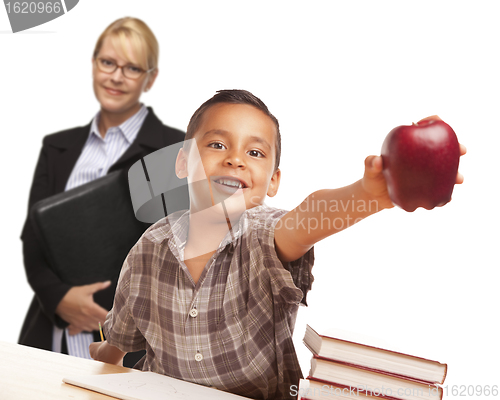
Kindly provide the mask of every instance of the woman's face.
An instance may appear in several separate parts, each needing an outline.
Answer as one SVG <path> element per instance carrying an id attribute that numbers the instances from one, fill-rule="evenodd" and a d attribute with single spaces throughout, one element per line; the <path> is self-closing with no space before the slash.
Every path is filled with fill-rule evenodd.
<path id="1" fill-rule="evenodd" d="M 127 118 L 133 115 L 139 108 L 139 100 L 143 91 L 147 91 L 153 84 L 157 74 L 157 70 L 150 73 L 144 73 L 137 79 L 131 79 L 124 76 L 121 68 L 117 68 L 113 73 L 107 73 L 100 71 L 96 64 L 96 60 L 93 60 L 93 86 L 96 97 L 100 104 L 102 111 L 122 115 Z M 140 64 L 136 58 L 130 42 L 127 42 L 127 54 L 130 54 L 130 59 L 126 58 L 122 51 L 119 51 L 114 47 L 110 38 L 106 37 L 96 58 L 104 59 L 113 62 L 118 66 L 131 65 L 139 67 Z"/>

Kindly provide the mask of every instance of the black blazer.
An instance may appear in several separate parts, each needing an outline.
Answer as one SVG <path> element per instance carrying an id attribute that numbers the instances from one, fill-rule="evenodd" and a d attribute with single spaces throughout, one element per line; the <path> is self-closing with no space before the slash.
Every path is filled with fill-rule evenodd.
<path id="1" fill-rule="evenodd" d="M 24 263 L 28 281 L 35 294 L 24 322 L 18 343 L 47 350 L 52 349 L 52 341 L 53 325 L 64 328 L 68 324 L 55 314 L 55 309 L 70 287 L 61 281 L 50 268 L 28 218 L 23 227 L 22 235 Z M 64 191 L 67 181 L 88 137 L 90 129 L 90 125 L 79 127 L 52 134 L 45 137 L 35 172 L 29 198 L 28 213 L 32 206 L 38 201 Z M 166 126 L 157 118 L 152 109 L 148 107 L 149 112 L 135 140 L 117 162 L 110 167 L 109 172 L 122 169 L 127 169 L 139 159 L 156 150 L 184 140 L 185 135 L 182 131 Z M 112 306 L 116 284 L 116 280 L 108 289 L 97 292 L 94 296 L 94 300 L 108 309 Z M 99 333 L 94 332 L 97 341 Z"/>

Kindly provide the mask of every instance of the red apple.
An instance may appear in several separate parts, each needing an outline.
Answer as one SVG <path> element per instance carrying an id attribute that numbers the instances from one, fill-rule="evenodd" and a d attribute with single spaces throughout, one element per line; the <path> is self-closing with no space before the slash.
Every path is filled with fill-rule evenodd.
<path id="1" fill-rule="evenodd" d="M 430 210 L 437 206 L 442 206 L 450 201 L 452 193 L 456 180 L 460 155 L 460 149 L 458 140 L 452 128 L 438 117 L 429 117 L 409 126 L 400 126 L 393 129 L 387 136 L 383 144 L 381 154 L 383 162 L 383 173 L 386 180 L 390 198 L 394 204 L 409 212 L 413 211 L 420 206 Z"/>

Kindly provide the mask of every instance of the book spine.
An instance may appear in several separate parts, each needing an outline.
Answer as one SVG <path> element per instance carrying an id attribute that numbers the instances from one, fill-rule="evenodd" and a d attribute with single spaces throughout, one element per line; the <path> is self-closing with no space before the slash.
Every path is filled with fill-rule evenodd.
<path id="1" fill-rule="evenodd" d="M 433 363 L 443 365 L 440 362 L 422 357 L 411 355 L 409 354 L 386 349 L 375 346 L 372 346 L 342 339 L 332 337 L 318 334 L 313 330 L 318 336 L 324 340 L 332 340 L 334 341 L 348 343 L 356 346 L 375 349 L 389 354 L 395 354 L 403 356 L 430 362 Z"/>

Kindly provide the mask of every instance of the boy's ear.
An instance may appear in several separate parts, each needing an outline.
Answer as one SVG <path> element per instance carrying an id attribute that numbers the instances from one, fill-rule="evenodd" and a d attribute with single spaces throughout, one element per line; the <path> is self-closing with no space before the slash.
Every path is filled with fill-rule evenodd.
<path id="1" fill-rule="evenodd" d="M 175 167 L 176 176 L 180 179 L 186 178 L 188 176 L 187 165 L 187 155 L 183 148 L 181 148 L 178 153 L 176 160 Z"/>
<path id="2" fill-rule="evenodd" d="M 281 174 L 281 172 L 279 168 L 278 168 L 274 173 L 271 179 L 268 189 L 267 194 L 269 197 L 273 197 L 277 194 L 280 182 Z"/>

